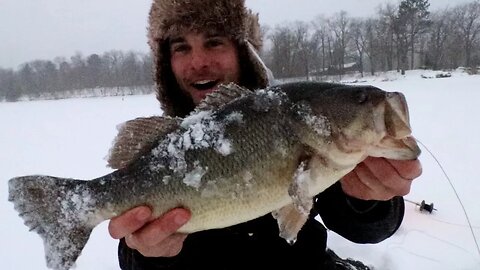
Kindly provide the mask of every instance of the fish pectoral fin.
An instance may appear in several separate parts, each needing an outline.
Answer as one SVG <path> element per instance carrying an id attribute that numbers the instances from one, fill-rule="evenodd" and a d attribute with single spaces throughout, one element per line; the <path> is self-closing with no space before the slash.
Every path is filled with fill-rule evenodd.
<path id="1" fill-rule="evenodd" d="M 279 228 L 279 235 L 291 244 L 295 243 L 298 233 L 308 219 L 311 210 L 313 206 L 313 198 L 309 196 L 309 191 L 310 171 L 306 169 L 309 160 L 305 160 L 300 163 L 290 185 L 288 192 L 293 202 L 273 212 L 272 213 L 278 224 Z"/>
<path id="2" fill-rule="evenodd" d="M 228 84 L 221 84 L 218 89 L 207 95 L 205 99 L 199 103 L 195 109 L 194 113 L 200 111 L 213 110 L 217 109 L 233 100 L 242 96 L 247 95 L 253 93 L 252 91 L 246 88 L 240 86 L 234 83 L 230 83 Z"/>
<path id="3" fill-rule="evenodd" d="M 309 194 L 309 189 L 312 181 L 310 171 L 307 167 L 310 160 L 305 160 L 300 163 L 293 177 L 292 182 L 289 187 L 288 193 L 292 200 L 294 205 L 299 212 L 303 213 L 308 216 L 313 204 L 313 200 Z"/>
<path id="4" fill-rule="evenodd" d="M 298 208 L 292 203 L 281 208 L 271 213 L 277 221 L 279 228 L 279 236 L 283 238 L 290 244 L 294 244 L 296 241 L 298 233 L 301 229 L 307 220 L 309 215 L 307 215 L 302 211 L 298 211 Z"/>
<path id="5" fill-rule="evenodd" d="M 118 126 L 118 134 L 114 140 L 112 148 L 110 150 L 107 158 L 108 164 L 111 168 L 116 169 L 124 168 L 145 153 L 153 148 L 159 139 L 179 127 L 182 120 L 178 118 L 155 116 L 152 117 L 144 118 L 137 118 L 126 122 Z"/>

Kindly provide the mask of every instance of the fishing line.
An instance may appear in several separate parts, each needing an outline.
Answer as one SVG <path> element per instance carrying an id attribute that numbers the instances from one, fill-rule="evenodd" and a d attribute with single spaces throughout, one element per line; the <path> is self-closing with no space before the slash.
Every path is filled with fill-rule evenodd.
<path id="1" fill-rule="evenodd" d="M 419 140 L 415 138 L 416 141 L 422 145 L 433 158 L 438 165 L 442 171 L 445 177 L 448 181 L 454 192 L 456 197 L 460 204 L 466 218 L 468 224 L 475 243 L 477 250 L 480 256 L 480 248 L 471 223 L 463 203 L 461 199 L 450 178 L 442 165 L 436 157 L 429 149 L 428 147 Z"/>

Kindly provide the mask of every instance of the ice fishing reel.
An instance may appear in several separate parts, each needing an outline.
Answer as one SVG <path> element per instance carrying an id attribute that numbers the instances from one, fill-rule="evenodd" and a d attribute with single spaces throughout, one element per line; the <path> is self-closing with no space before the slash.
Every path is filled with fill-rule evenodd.
<path id="1" fill-rule="evenodd" d="M 421 212 L 425 211 L 431 214 L 433 211 L 437 211 L 436 207 L 435 209 L 434 207 L 434 203 L 427 204 L 423 199 L 421 203 L 420 203 L 408 200 L 409 199 L 405 199 L 405 201 L 409 202 L 418 206 L 419 206 L 419 211 Z"/>

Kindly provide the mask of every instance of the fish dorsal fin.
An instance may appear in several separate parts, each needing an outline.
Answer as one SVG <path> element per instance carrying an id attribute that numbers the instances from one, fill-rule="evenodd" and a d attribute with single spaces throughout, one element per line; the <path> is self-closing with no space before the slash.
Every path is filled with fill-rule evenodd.
<path id="1" fill-rule="evenodd" d="M 118 126 L 118 134 L 114 140 L 112 148 L 110 149 L 107 161 L 109 166 L 114 169 L 118 169 L 123 168 L 151 149 L 161 137 L 173 131 L 182 123 L 180 118 L 163 117 L 159 116 L 152 116 L 154 117 L 142 118 L 137 118 L 126 122 Z"/>
<path id="2" fill-rule="evenodd" d="M 196 111 L 201 110 L 201 111 L 206 110 L 212 110 L 217 109 L 233 100 L 242 96 L 247 95 L 252 93 L 252 91 L 246 88 L 240 86 L 234 83 L 230 83 L 226 85 L 223 84 L 218 87 L 218 89 L 207 95 L 204 100 L 199 103 L 195 109 Z"/>

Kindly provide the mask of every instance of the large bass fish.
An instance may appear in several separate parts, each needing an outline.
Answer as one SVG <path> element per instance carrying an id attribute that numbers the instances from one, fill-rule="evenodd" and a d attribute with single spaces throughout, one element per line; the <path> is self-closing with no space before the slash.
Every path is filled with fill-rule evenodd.
<path id="1" fill-rule="evenodd" d="M 184 233 L 225 227 L 251 220 L 271 212 L 278 221 L 280 236 L 293 244 L 311 209 L 313 197 L 340 179 L 368 156 L 383 157 L 402 160 L 418 158 L 420 151 L 411 134 L 406 100 L 401 93 L 384 91 L 370 86 L 349 86 L 338 84 L 301 82 L 280 85 L 253 92 L 232 84 L 222 87 L 210 95 L 186 118 L 154 117 L 131 120 L 122 125 L 110 151 L 109 164 L 115 170 L 111 173 L 89 181 L 36 175 L 13 178 L 9 182 L 9 198 L 29 228 L 39 234 L 44 240 L 47 266 L 57 270 L 70 269 L 86 244 L 93 228 L 100 223 L 136 206 L 148 204 L 153 210 L 156 217 L 171 209 L 178 207 L 188 208 L 192 212 L 191 220 L 179 230 Z"/>

